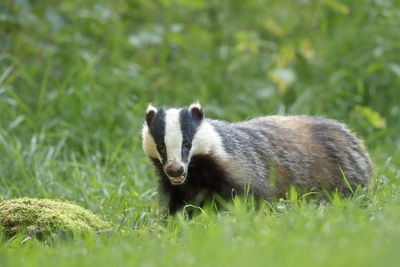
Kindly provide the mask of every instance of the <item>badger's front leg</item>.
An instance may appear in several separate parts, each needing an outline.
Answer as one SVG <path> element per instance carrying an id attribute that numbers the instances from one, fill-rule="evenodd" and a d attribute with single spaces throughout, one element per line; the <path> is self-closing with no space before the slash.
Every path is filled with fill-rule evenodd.
<path id="1" fill-rule="evenodd" d="M 176 212 L 187 204 L 187 198 L 184 193 L 184 191 L 180 190 L 179 186 L 175 186 L 170 184 L 167 178 L 161 173 L 161 177 L 159 179 L 159 186 L 158 190 L 161 196 L 161 200 L 168 210 L 170 215 L 171 214 L 175 214 Z"/>
<path id="2" fill-rule="evenodd" d="M 184 207 L 186 203 L 182 197 L 178 194 L 173 194 L 169 196 L 168 206 L 169 214 L 173 215 L 174 214 L 183 207 Z"/>

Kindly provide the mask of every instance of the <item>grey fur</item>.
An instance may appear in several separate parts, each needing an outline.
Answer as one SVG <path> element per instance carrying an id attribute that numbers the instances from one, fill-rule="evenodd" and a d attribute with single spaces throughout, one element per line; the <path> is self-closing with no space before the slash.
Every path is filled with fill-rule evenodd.
<path id="1" fill-rule="evenodd" d="M 283 196 L 290 186 L 305 190 L 315 189 L 319 191 L 323 189 L 331 191 L 337 188 L 343 195 L 349 195 L 357 186 L 368 187 L 370 183 L 371 167 L 371 162 L 369 157 L 358 138 L 348 130 L 346 126 L 336 121 L 310 116 L 266 116 L 243 122 L 231 123 L 215 120 L 207 120 L 222 137 L 224 148 L 229 154 L 231 166 L 240 169 L 240 176 L 235 179 L 243 179 L 243 175 L 247 175 L 253 191 L 260 191 L 266 200 L 279 196 Z M 341 168 L 352 189 L 349 189 L 339 168 Z"/>

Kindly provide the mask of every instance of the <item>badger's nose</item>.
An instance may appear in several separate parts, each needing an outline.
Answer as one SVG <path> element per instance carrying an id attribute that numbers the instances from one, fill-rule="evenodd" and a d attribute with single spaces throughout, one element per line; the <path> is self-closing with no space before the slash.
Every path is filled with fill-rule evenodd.
<path id="1" fill-rule="evenodd" d="M 166 167 L 166 172 L 168 176 L 173 177 L 179 177 L 179 176 L 183 175 L 184 171 L 184 167 L 180 164 L 176 163 L 172 163 Z"/>

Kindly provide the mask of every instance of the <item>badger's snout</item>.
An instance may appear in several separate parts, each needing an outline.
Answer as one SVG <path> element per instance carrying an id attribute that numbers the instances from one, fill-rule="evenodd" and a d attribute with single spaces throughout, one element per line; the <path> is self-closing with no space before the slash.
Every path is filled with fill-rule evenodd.
<path id="1" fill-rule="evenodd" d="M 184 171 L 184 166 L 180 165 L 182 164 L 175 163 L 171 163 L 173 164 L 169 164 L 165 169 L 167 175 L 171 177 L 178 177 L 183 175 Z"/>
<path id="2" fill-rule="evenodd" d="M 181 164 L 175 162 L 173 163 L 169 163 L 164 169 L 164 170 L 168 177 L 171 183 L 176 185 L 183 184 L 186 178 L 185 171 L 185 167 Z"/>

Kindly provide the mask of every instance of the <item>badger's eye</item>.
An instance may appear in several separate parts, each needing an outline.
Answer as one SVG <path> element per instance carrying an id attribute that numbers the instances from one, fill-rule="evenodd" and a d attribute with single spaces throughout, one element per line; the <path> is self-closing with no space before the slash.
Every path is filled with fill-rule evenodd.
<path id="1" fill-rule="evenodd" d="M 182 146 L 187 149 L 190 149 L 191 147 L 191 143 L 185 140 L 182 142 Z"/>
<path id="2" fill-rule="evenodd" d="M 158 146 L 157 144 L 157 149 L 160 154 L 164 154 L 165 152 L 165 146 L 163 144 L 159 144 Z"/>

